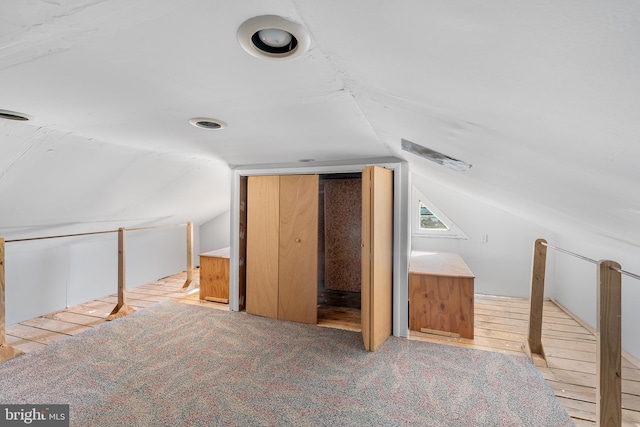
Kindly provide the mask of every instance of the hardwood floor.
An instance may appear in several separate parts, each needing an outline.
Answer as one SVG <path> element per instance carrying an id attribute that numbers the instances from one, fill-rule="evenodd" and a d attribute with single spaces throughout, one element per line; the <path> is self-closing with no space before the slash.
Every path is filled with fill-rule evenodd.
<path id="1" fill-rule="evenodd" d="M 544 306 L 543 343 L 547 355 L 548 367 L 538 367 L 540 372 L 574 421 L 577 426 L 595 426 L 595 403 L 596 343 L 594 334 L 586 325 L 575 319 L 553 301 L 545 301 Z M 520 347 L 525 338 L 528 319 L 528 301 L 524 299 L 475 295 L 474 315 L 475 336 L 474 340 L 412 332 L 410 339 L 498 352 L 525 357 Z M 6 330 L 8 344 L 26 353 L 51 343 L 79 333 L 102 323 L 114 307 L 117 300 L 115 294 L 10 326 Z M 228 305 L 198 300 L 199 270 L 194 269 L 192 291 L 185 293 L 179 291 L 186 279 L 185 272 L 158 280 L 127 291 L 127 303 L 139 310 L 161 301 L 168 300 L 226 310 Z M 623 425 L 640 427 L 640 367 L 638 361 L 629 357 L 623 359 L 622 380 Z M 360 331 L 360 315 L 358 309 L 348 308 L 320 307 L 318 325 Z"/>
<path id="2" fill-rule="evenodd" d="M 357 332 L 361 332 L 361 310 L 357 308 L 347 307 L 323 306 L 319 306 L 318 311 L 318 326 L 349 330 Z"/>

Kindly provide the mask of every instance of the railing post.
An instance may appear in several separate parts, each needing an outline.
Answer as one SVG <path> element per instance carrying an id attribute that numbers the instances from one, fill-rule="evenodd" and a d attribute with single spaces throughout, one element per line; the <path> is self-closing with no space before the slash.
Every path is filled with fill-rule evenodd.
<path id="1" fill-rule="evenodd" d="M 535 362 L 533 356 L 534 354 L 541 357 L 544 366 L 546 366 L 546 358 L 542 342 L 542 332 L 543 310 L 547 247 L 545 246 L 547 242 L 543 239 L 537 239 L 534 244 L 531 280 L 530 311 L 528 330 L 528 335 L 526 340 L 522 347 L 525 353 Z"/>
<path id="2" fill-rule="evenodd" d="M 106 320 L 111 320 L 122 317 L 135 311 L 135 309 L 127 304 L 126 299 L 126 271 L 125 264 L 126 260 L 125 241 L 125 228 L 119 228 L 118 233 L 118 302 L 116 306 L 107 318 Z"/>
<path id="3" fill-rule="evenodd" d="M 596 420 L 598 426 L 620 426 L 622 422 L 621 375 L 621 273 L 612 268 L 621 269 L 620 264 L 609 260 L 598 261 L 597 282 L 597 328 L 596 332 L 597 352 Z"/>
<path id="4" fill-rule="evenodd" d="M 0 363 L 11 359 L 24 353 L 6 344 L 6 316 L 5 293 L 5 242 L 4 238 L 0 238 Z"/>
<path id="5" fill-rule="evenodd" d="M 187 278 L 181 289 L 183 292 L 188 289 L 192 282 L 193 258 L 193 226 L 192 222 L 188 222 L 186 227 L 187 229 Z"/>

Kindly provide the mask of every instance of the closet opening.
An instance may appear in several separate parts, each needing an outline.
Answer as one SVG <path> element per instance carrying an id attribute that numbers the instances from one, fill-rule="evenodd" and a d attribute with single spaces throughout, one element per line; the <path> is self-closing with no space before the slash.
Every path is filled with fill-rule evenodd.
<path id="1" fill-rule="evenodd" d="M 404 251 L 393 249 L 408 247 L 405 222 L 393 220 L 407 216 L 405 191 L 396 196 L 393 191 L 403 186 L 406 177 L 400 164 L 379 164 L 373 165 L 354 165 L 335 168 L 310 168 L 250 170 L 234 172 L 234 198 L 232 210 L 229 308 L 233 310 L 244 310 L 249 314 L 289 321 L 360 331 L 365 349 L 373 352 L 392 333 L 406 337 L 408 313 L 406 301 L 407 278 Z"/>
<path id="2" fill-rule="evenodd" d="M 317 319 L 318 325 L 357 331 L 361 331 L 361 259 L 362 229 L 362 173 L 334 173 L 319 175 L 318 226 L 318 291 L 317 300 L 318 308 Z"/>

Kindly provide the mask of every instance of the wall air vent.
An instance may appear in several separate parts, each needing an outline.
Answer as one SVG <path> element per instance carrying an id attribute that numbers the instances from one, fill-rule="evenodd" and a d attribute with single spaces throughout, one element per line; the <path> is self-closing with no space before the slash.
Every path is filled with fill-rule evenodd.
<path id="1" fill-rule="evenodd" d="M 402 139 L 402 150 L 406 151 L 424 158 L 457 171 L 467 171 L 473 166 L 461 160 L 453 158 L 441 153 L 404 139 Z"/>

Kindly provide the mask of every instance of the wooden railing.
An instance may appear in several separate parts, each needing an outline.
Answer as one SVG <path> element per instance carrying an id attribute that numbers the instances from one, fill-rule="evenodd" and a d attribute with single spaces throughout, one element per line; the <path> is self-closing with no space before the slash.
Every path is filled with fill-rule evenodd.
<path id="1" fill-rule="evenodd" d="M 126 232 L 151 229 L 186 226 L 187 234 L 187 278 L 181 289 L 183 292 L 187 290 L 192 282 L 193 258 L 193 226 L 191 222 L 185 224 L 134 228 L 91 232 L 41 237 L 7 240 L 0 238 L 0 362 L 7 360 L 22 354 L 22 352 L 8 345 L 6 341 L 6 316 L 5 293 L 6 286 L 5 273 L 5 244 L 8 243 L 60 238 L 84 236 L 100 234 L 114 233 L 118 232 L 118 300 L 116 306 L 107 318 L 109 320 L 124 316 L 133 312 L 134 308 L 128 305 L 126 299 Z"/>
<path id="2" fill-rule="evenodd" d="M 620 426 L 622 421 L 621 361 L 622 357 L 621 322 L 621 278 L 623 274 L 640 280 L 640 276 L 623 270 L 617 262 L 609 260 L 597 261 L 575 253 L 550 245 L 543 239 L 537 239 L 534 244 L 531 281 L 530 314 L 527 340 L 522 347 L 526 354 L 537 364 L 541 361 L 546 367 L 546 358 L 542 342 L 542 328 L 546 254 L 548 248 L 579 258 L 597 265 L 596 281 L 597 285 L 596 372 L 597 379 L 596 390 L 596 421 L 598 426 Z"/>

